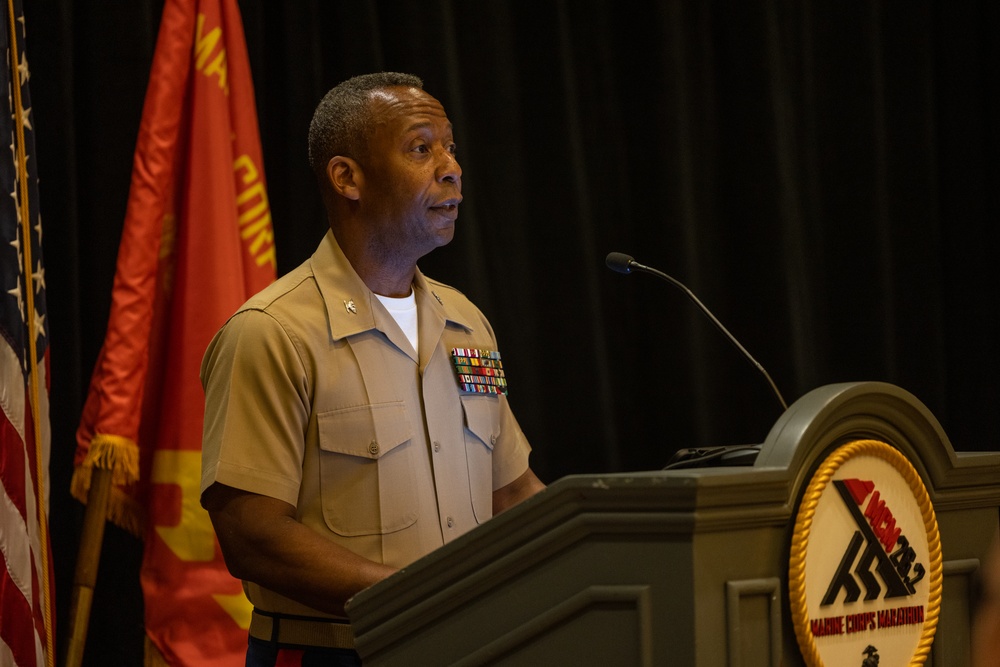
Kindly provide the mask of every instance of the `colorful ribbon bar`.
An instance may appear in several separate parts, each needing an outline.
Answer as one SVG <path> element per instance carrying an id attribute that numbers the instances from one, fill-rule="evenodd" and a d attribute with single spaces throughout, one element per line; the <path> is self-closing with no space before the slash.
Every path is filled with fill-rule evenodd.
<path id="1" fill-rule="evenodd" d="M 481 349 L 453 348 L 452 355 L 461 391 L 472 393 L 507 394 L 507 385 L 499 352 Z"/>

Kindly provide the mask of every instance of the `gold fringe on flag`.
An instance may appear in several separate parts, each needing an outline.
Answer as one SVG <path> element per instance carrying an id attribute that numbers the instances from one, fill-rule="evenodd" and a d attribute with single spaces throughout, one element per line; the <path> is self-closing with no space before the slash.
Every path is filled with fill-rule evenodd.
<path id="1" fill-rule="evenodd" d="M 109 434 L 96 434 L 91 441 L 90 447 L 82 464 L 75 469 L 71 482 L 71 493 L 79 502 L 87 503 L 91 483 L 92 471 L 94 467 L 110 471 L 113 487 L 109 498 L 107 510 L 107 520 L 138 537 L 142 537 L 145 523 L 142 509 L 135 501 L 117 487 L 126 486 L 136 483 L 139 477 L 139 449 L 137 443 L 127 437 Z"/>

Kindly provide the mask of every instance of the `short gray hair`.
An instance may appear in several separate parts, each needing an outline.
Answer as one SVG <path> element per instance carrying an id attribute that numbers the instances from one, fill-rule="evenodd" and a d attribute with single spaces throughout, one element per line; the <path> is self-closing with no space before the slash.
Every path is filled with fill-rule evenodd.
<path id="1" fill-rule="evenodd" d="M 394 72 L 377 72 L 353 77 L 337 85 L 326 94 L 317 107 L 310 124 L 308 139 L 309 165 L 321 181 L 325 178 L 325 170 L 330 160 L 337 155 L 356 159 L 364 156 L 372 133 L 372 117 L 370 111 L 370 95 L 373 91 L 394 87 L 411 87 L 423 90 L 423 82 L 418 76 Z"/>

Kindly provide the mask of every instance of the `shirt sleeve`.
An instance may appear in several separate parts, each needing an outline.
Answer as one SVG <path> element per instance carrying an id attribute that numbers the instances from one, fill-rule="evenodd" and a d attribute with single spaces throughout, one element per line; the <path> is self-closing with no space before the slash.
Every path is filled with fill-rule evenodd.
<path id="1" fill-rule="evenodd" d="M 495 491 L 514 481 L 528 470 L 531 448 L 514 415 L 505 395 L 499 395 L 500 423 L 500 435 L 494 449 L 492 461 L 493 469 L 493 490 Z"/>
<path id="2" fill-rule="evenodd" d="M 206 399 L 203 437 L 201 493 L 215 482 L 297 505 L 309 412 L 308 389 L 310 382 L 295 344 L 280 324 L 267 312 L 252 309 L 242 311 L 229 320 L 212 341 L 203 360 L 201 375 Z"/>

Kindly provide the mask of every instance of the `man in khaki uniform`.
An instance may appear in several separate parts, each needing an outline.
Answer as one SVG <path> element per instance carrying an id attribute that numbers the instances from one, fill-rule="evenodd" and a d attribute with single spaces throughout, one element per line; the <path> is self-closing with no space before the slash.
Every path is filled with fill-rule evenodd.
<path id="1" fill-rule="evenodd" d="M 440 103 L 422 90 L 422 81 L 409 75 L 385 73 L 352 78 L 331 90 L 317 108 L 309 132 L 310 157 L 328 213 L 330 229 L 311 258 L 246 303 L 218 333 L 206 353 L 202 370 L 206 407 L 203 453 L 202 502 L 211 515 L 229 570 L 241 580 L 254 607 L 247 664 L 360 664 L 342 607 L 351 596 L 543 488 L 528 464 L 530 448 L 508 405 L 501 358 L 493 331 L 483 314 L 458 291 L 423 276 L 415 265 L 420 257 L 452 240 L 461 194 L 461 175 L 450 123 Z"/>

